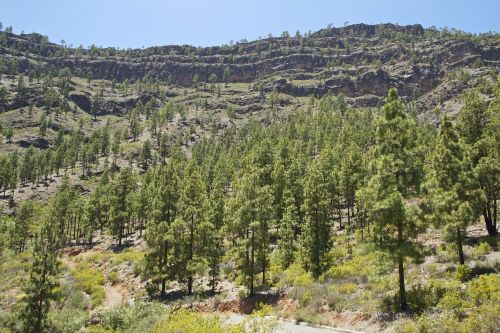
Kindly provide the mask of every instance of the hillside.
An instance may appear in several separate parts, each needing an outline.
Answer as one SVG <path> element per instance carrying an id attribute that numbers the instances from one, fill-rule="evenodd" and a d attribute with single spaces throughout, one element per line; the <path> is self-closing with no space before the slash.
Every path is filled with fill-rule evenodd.
<path id="1" fill-rule="evenodd" d="M 156 46 L 141 49 L 89 48 L 51 43 L 46 36 L 0 31 L 0 179 L 0 332 L 268 332 L 293 327 L 295 322 L 369 332 L 500 332 L 500 242 L 497 225 L 500 187 L 500 36 L 496 33 L 475 35 L 452 29 L 424 28 L 420 25 L 358 24 L 303 34 L 283 32 L 281 36 L 211 47 L 194 47 L 187 45 Z"/>

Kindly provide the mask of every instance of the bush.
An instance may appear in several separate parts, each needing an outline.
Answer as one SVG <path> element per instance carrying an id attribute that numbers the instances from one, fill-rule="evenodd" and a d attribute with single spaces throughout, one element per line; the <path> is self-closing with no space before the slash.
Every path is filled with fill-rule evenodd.
<path id="1" fill-rule="evenodd" d="M 458 280 L 464 282 L 468 280 L 470 278 L 471 274 L 471 270 L 468 266 L 464 265 L 459 265 L 454 273 L 454 277 Z"/>
<path id="2" fill-rule="evenodd" d="M 467 295 L 474 304 L 478 306 L 488 301 L 490 301 L 495 304 L 500 304 L 500 274 L 491 274 L 489 275 L 483 275 L 469 282 L 467 290 Z"/>
<path id="3" fill-rule="evenodd" d="M 77 290 L 69 294 L 65 302 L 65 306 L 69 308 L 76 309 L 82 309 L 87 308 L 89 304 L 87 299 L 85 293 L 79 290 Z"/>
<path id="4" fill-rule="evenodd" d="M 417 323 L 410 319 L 404 319 L 396 323 L 394 331 L 400 333 L 416 333 L 420 332 L 419 328 Z"/>
<path id="5" fill-rule="evenodd" d="M 241 300 L 245 298 L 247 294 L 245 290 L 243 289 L 239 289 L 237 295 L 238 299 Z"/>
<path id="6" fill-rule="evenodd" d="M 138 260 L 140 261 L 134 261 L 132 264 L 132 271 L 135 277 L 141 275 L 141 280 L 144 281 L 146 280 L 146 277 L 144 273 L 145 271 L 145 265 L 143 260 Z"/>
<path id="7" fill-rule="evenodd" d="M 312 323 L 316 322 L 316 314 L 312 312 L 311 311 L 310 309 L 306 308 L 301 308 L 297 310 L 295 314 L 295 318 L 296 322 L 303 322 Z"/>
<path id="8" fill-rule="evenodd" d="M 443 311 L 452 313 L 456 316 L 460 317 L 464 316 L 467 310 L 468 306 L 463 297 L 463 293 L 459 290 L 450 290 L 446 292 L 437 305 L 439 309 L 443 310 Z"/>
<path id="9" fill-rule="evenodd" d="M 486 332 L 490 333 L 497 332 L 500 325 L 500 305 L 496 304 L 495 305 L 481 306 L 472 310 L 469 316 L 462 320 L 450 312 L 442 314 L 425 314 L 421 316 L 416 320 L 408 319 L 404 319 L 396 323 L 392 330 L 393 332 L 416 333 L 477 333 Z"/>
<path id="10" fill-rule="evenodd" d="M 106 329 L 99 325 L 95 325 L 97 326 L 89 326 L 85 328 L 85 333 L 113 333 L 113 331 Z"/>
<path id="11" fill-rule="evenodd" d="M 304 307 L 305 306 L 306 306 L 310 303 L 312 299 L 312 295 L 310 291 L 306 291 L 300 296 L 299 300 L 299 304 Z"/>
<path id="12" fill-rule="evenodd" d="M 121 305 L 116 307 L 115 307 L 104 312 L 102 316 L 102 320 L 101 322 L 104 327 L 115 331 L 126 328 L 130 325 L 130 316 L 129 309 L 127 305 Z"/>
<path id="13" fill-rule="evenodd" d="M 426 310 L 436 305 L 437 302 L 434 291 L 431 286 L 418 283 L 418 284 L 414 285 L 409 289 L 407 293 L 407 297 L 408 303 L 410 308 L 413 313 L 422 313 Z"/>
<path id="14" fill-rule="evenodd" d="M 278 284 L 279 286 L 296 287 L 309 287 L 313 284 L 314 280 L 311 274 L 305 271 L 299 263 L 293 263 L 283 272 L 283 276 Z"/>
<path id="15" fill-rule="evenodd" d="M 72 309 L 64 309 L 66 310 L 54 311 L 49 313 L 49 320 L 51 324 L 51 331 L 59 333 L 76 333 L 80 331 L 84 327 L 86 319 L 86 315 L 83 311 Z"/>
<path id="16" fill-rule="evenodd" d="M 430 315 L 425 315 L 420 317 L 418 321 L 418 332 L 422 332 L 448 333 L 456 333 L 460 332 L 461 325 L 458 319 L 454 316 L 450 314 L 440 315 L 442 316 Z"/>
<path id="17" fill-rule="evenodd" d="M 191 311 L 181 310 L 172 313 L 165 319 L 156 324 L 152 332 L 154 333 L 175 332 L 203 333 L 207 332 L 216 333 L 245 333 L 244 324 L 230 325 L 232 324 L 224 324 L 220 318 L 221 317 L 215 316 L 204 315 Z"/>
<path id="18" fill-rule="evenodd" d="M 481 305 L 480 307 L 473 309 L 472 313 L 466 319 L 463 324 L 463 331 L 467 333 L 484 332 L 498 332 L 500 325 L 500 303 L 495 304 Z"/>
<path id="19" fill-rule="evenodd" d="M 356 292 L 358 288 L 358 285 L 354 283 L 350 282 L 348 283 L 335 284 L 330 287 L 331 290 L 337 292 L 341 294 L 352 294 Z"/>
<path id="20" fill-rule="evenodd" d="M 436 258 L 436 262 L 442 263 L 449 262 L 454 262 L 458 260 L 458 256 L 456 244 L 454 243 L 447 243 L 443 245 L 437 250 Z"/>
<path id="21" fill-rule="evenodd" d="M 387 258 L 377 258 L 376 253 L 372 252 L 370 253 L 354 255 L 351 259 L 343 261 L 335 266 L 332 267 L 321 276 L 321 281 L 336 280 L 349 279 L 354 277 L 358 280 L 366 281 L 368 276 L 371 276 L 375 274 L 375 269 L 380 269 L 382 274 L 387 273 L 387 269 L 388 263 L 391 268 L 389 269 L 392 270 L 392 262 L 385 260 Z M 363 251 L 367 249 L 362 249 Z"/>
<path id="22" fill-rule="evenodd" d="M 113 271 L 108 274 L 107 278 L 110 283 L 114 285 L 120 281 L 120 277 L 118 273 Z"/>
<path id="23" fill-rule="evenodd" d="M 326 295 L 326 301 L 329 308 L 329 309 L 338 311 L 342 311 L 344 309 L 346 301 L 345 297 L 334 290 L 330 289 L 328 293 Z"/>
<path id="24" fill-rule="evenodd" d="M 103 287 L 105 280 L 104 275 L 100 271 L 96 269 L 91 267 L 88 263 L 79 263 L 73 272 L 73 275 L 76 281 L 76 287 L 82 290 L 91 296 L 91 303 L 93 307 L 100 305 L 104 301 L 105 297 L 105 291 Z"/>
<path id="25" fill-rule="evenodd" d="M 261 317 L 269 316 L 273 311 L 273 309 L 271 305 L 260 302 L 258 302 L 255 307 L 254 311 L 252 313 L 253 315 Z"/>
<path id="26" fill-rule="evenodd" d="M 115 331 L 140 332 L 150 332 L 155 323 L 158 322 L 161 317 L 165 315 L 167 310 L 165 306 L 162 304 L 154 302 L 139 302 L 132 305 L 126 304 L 114 307 L 110 309 L 99 309 L 94 311 L 91 316 L 93 321 L 97 321 L 101 323 L 100 326 L 104 329 Z"/>
<path id="27" fill-rule="evenodd" d="M 479 257 L 483 256 L 491 252 L 492 250 L 491 246 L 486 242 L 481 242 L 477 247 L 473 248 L 472 252 L 474 256 Z"/>

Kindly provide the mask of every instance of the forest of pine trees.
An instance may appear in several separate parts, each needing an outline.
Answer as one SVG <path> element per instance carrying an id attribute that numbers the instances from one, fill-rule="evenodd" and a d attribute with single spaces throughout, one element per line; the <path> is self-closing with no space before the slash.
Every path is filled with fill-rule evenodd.
<path id="1" fill-rule="evenodd" d="M 193 148 L 191 159 L 173 148 L 165 157 L 146 152 L 148 157 L 120 168 L 116 164 L 116 157 L 120 152 L 120 133 L 112 135 L 108 126 L 95 131 L 90 137 L 85 137 L 77 130 L 58 134 L 54 147 L 40 152 L 29 147 L 21 156 L 12 153 L 1 158 L 1 190 L 13 192 L 22 183 L 43 181 L 74 169 L 79 160 L 84 178 L 101 157 L 105 157 L 105 166 L 88 193 L 72 185 L 66 175 L 45 210 L 37 200 L 24 201 L 17 209 L 15 216 L 7 225 L 8 240 L 6 246 L 17 252 L 33 250 L 33 260 L 25 290 L 23 317 L 27 332 L 39 332 L 46 323 L 46 316 L 57 280 L 58 264 L 57 257 L 65 246 L 73 244 L 92 244 L 98 236 L 107 233 L 112 235 L 118 247 L 125 246 L 132 235 L 145 239 L 147 248 L 143 273 L 149 278 L 148 290 L 152 294 L 164 295 L 169 280 L 183 284 L 186 295 L 192 294 L 197 280 L 208 275 L 212 291 L 217 287 L 222 262 L 232 262 L 236 281 L 246 287 L 248 296 L 253 296 L 260 287 L 273 284 L 269 277 L 271 258 L 277 257 L 282 269 L 298 264 L 317 281 L 336 263 L 331 258 L 340 231 L 350 247 L 355 235 L 386 254 L 399 276 L 398 290 L 400 311 L 408 311 L 405 281 L 407 259 L 421 256 L 422 248 L 417 236 L 431 226 L 443 229 L 456 245 L 460 264 L 465 265 L 462 244 L 467 226 L 482 217 L 489 235 L 497 233 L 498 170 L 500 154 L 498 140 L 500 86 L 498 81 L 495 87 L 496 98 L 488 104 L 473 92 L 466 95 L 464 109 L 454 124 L 444 115 L 438 129 L 413 113 L 411 107 L 400 100 L 395 89 L 389 91 L 383 107 L 373 111 L 349 109 L 341 98 L 325 97 L 319 100 L 311 99 L 306 110 L 297 110 L 281 123 L 265 125 L 253 121 L 240 130 L 228 130 L 219 138 L 205 138 Z"/>

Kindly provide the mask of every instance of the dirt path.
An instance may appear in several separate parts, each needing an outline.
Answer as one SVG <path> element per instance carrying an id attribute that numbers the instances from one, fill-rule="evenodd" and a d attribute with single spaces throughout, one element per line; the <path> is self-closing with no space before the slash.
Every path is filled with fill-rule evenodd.
<path id="1" fill-rule="evenodd" d="M 123 304 L 127 302 L 129 298 L 128 293 L 122 285 L 118 284 L 116 285 L 105 285 L 106 295 L 105 299 L 102 306 L 106 307 L 112 307 Z"/>

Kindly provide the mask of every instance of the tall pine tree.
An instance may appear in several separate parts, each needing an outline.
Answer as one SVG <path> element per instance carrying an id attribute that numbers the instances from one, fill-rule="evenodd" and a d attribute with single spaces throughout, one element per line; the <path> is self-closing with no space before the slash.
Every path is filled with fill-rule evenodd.
<path id="1" fill-rule="evenodd" d="M 417 220 L 418 207 L 411 204 L 412 194 L 415 190 L 411 188 L 412 179 L 410 169 L 412 157 L 409 153 L 408 147 L 411 146 L 409 131 L 409 123 L 395 89 L 390 89 L 381 113 L 377 121 L 375 157 L 372 168 L 374 172 L 367 185 L 359 196 L 365 198 L 369 216 L 373 229 L 373 239 L 376 247 L 390 256 L 398 266 L 399 286 L 399 302 L 401 311 L 408 311 L 408 305 L 405 286 L 405 273 L 404 266 L 405 258 L 417 254 L 417 245 L 414 240 L 423 227 Z"/>
<path id="2" fill-rule="evenodd" d="M 428 180 L 427 185 L 429 192 L 433 220 L 449 234 L 453 235 L 456 242 L 460 264 L 464 264 L 465 260 L 462 245 L 466 227 L 478 217 L 477 206 L 478 208 L 477 200 L 482 197 L 475 185 L 470 167 L 455 129 L 446 115 L 442 120 L 438 137 L 433 152 L 431 160 L 431 169 L 428 174 Z"/>
<path id="3" fill-rule="evenodd" d="M 58 280 L 57 276 L 59 269 L 59 264 L 58 259 L 61 243 L 58 237 L 58 226 L 55 220 L 50 217 L 42 227 L 34 242 L 32 265 L 29 272 L 29 278 L 24 287 L 25 296 L 20 314 L 22 322 L 22 331 L 28 333 L 38 333 L 47 331 L 48 327 L 48 314 L 52 301 L 57 300 L 57 295 L 55 291 L 58 284 Z"/>

